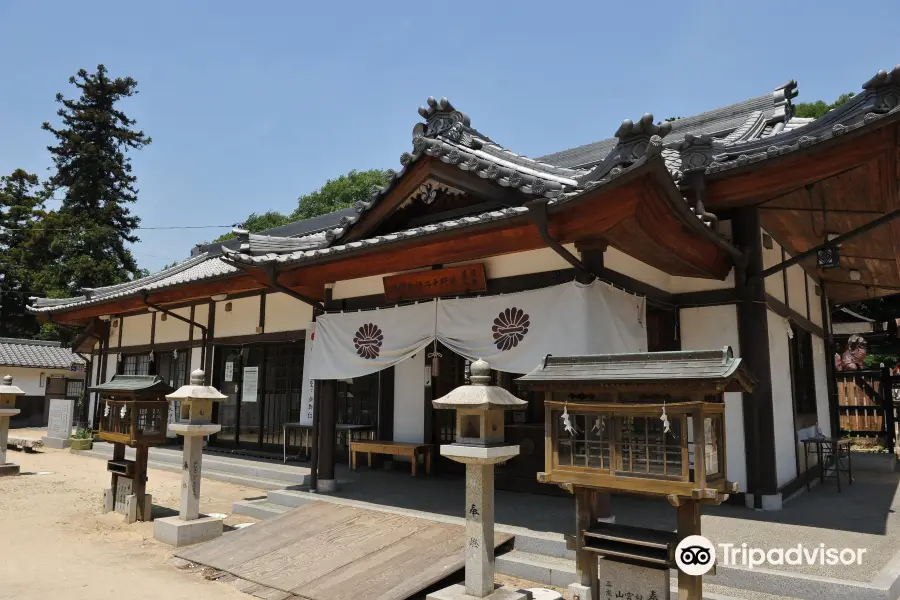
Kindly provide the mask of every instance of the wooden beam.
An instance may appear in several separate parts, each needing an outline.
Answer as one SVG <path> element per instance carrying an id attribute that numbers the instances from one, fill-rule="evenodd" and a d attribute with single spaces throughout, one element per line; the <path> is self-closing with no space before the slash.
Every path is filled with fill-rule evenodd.
<path id="1" fill-rule="evenodd" d="M 805 330 L 815 335 L 824 340 L 826 336 L 824 329 L 796 311 L 789 307 L 779 300 L 767 293 L 765 296 L 765 300 L 767 307 L 780 316 L 791 320 Z"/>

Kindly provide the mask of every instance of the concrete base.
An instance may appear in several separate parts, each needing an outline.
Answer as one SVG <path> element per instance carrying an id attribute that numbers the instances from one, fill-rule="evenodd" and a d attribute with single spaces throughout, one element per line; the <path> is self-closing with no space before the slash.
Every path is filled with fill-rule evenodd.
<path id="1" fill-rule="evenodd" d="M 20 466 L 16 464 L 10 463 L 6 463 L 1 465 L 0 466 L 0 477 L 9 476 L 14 476 L 20 474 Z"/>
<path id="2" fill-rule="evenodd" d="M 41 438 L 44 445 L 49 448 L 60 449 L 64 449 L 70 447 L 70 442 L 68 438 L 57 438 L 46 436 L 44 436 Z"/>
<path id="3" fill-rule="evenodd" d="M 184 521 L 179 516 L 158 519 L 154 520 L 154 538 L 171 546 L 182 547 L 210 540 L 221 536 L 223 532 L 223 518 L 203 517 L 189 521 Z"/>
<path id="4" fill-rule="evenodd" d="M 592 599 L 591 587 L 577 583 L 573 583 L 568 586 L 567 600 L 600 600 L 598 599 Z"/>
<path id="5" fill-rule="evenodd" d="M 761 510 L 774 511 L 781 510 L 783 507 L 783 498 L 781 493 L 770 495 L 761 495 Z M 745 500 L 747 508 L 755 509 L 755 494 L 746 493 L 745 496 Z"/>
<path id="6" fill-rule="evenodd" d="M 337 479 L 328 480 L 318 479 L 317 482 L 316 492 L 321 493 L 333 493 L 337 491 Z"/>
<path id="7" fill-rule="evenodd" d="M 479 600 L 476 596 L 472 596 L 466 593 L 465 585 L 457 584 L 431 593 L 426 596 L 426 600 Z M 519 590 L 506 586 L 499 586 L 490 594 L 485 596 L 483 600 L 532 600 L 531 593 L 524 590 Z"/>

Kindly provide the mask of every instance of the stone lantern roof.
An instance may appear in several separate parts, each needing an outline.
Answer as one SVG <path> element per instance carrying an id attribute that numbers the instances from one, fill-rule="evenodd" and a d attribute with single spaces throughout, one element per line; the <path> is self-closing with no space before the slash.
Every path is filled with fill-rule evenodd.
<path id="1" fill-rule="evenodd" d="M 25 393 L 23 390 L 13 384 L 13 380 L 12 376 L 8 375 L 2 378 L 2 384 L 0 384 L 0 395 L 24 395 Z"/>
<path id="2" fill-rule="evenodd" d="M 471 384 L 458 387 L 445 396 L 433 401 L 434 408 L 441 409 L 478 409 L 487 410 L 491 409 L 514 410 L 521 410 L 527 405 L 526 401 L 520 399 L 502 387 L 490 385 L 491 375 L 491 368 L 487 361 L 480 359 L 470 365 L 470 378 Z"/>
<path id="3" fill-rule="evenodd" d="M 204 385 L 205 377 L 205 373 L 200 369 L 196 369 L 191 373 L 190 380 L 190 384 L 182 386 L 172 393 L 165 397 L 170 400 L 204 400 L 221 401 L 228 398 L 214 387 L 209 385 Z"/>

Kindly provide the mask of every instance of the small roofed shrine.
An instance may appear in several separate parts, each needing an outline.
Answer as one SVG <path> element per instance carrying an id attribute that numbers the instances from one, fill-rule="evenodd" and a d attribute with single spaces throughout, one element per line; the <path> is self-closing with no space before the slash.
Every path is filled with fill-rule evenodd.
<path id="1" fill-rule="evenodd" d="M 687 351 L 581 356 L 547 356 L 539 367 L 516 381 L 521 387 L 544 392 L 546 471 L 538 474 L 538 480 L 567 488 L 576 495 L 575 565 L 581 581 L 570 589 L 571 594 L 598 598 L 600 570 L 621 561 L 645 567 L 649 576 L 668 584 L 668 569 L 675 567 L 676 544 L 691 536 L 700 536 L 700 504 L 719 504 L 739 490 L 737 484 L 728 481 L 726 470 L 725 392 L 752 392 L 756 381 L 729 347 L 718 350 Z M 597 491 L 625 493 L 666 498 L 677 510 L 678 531 L 675 536 L 649 529 L 599 524 L 593 511 Z M 702 599 L 702 576 L 679 571 L 679 599 Z M 604 557 L 603 567 L 598 566 L 597 555 Z"/>
<path id="2" fill-rule="evenodd" d="M 519 387 L 545 392 L 546 471 L 537 475 L 541 482 L 584 486 L 604 490 L 666 497 L 676 506 L 685 498 L 718 504 L 737 491 L 737 486 L 726 479 L 724 404 L 725 391 L 752 391 L 755 381 L 728 347 L 721 350 L 689 351 L 561 357 L 547 356 L 538 368 L 517 380 Z"/>
<path id="3" fill-rule="evenodd" d="M 138 521 L 149 521 L 151 517 L 152 497 L 146 493 L 148 451 L 150 445 L 158 445 L 166 442 L 168 403 L 165 396 L 175 391 L 159 376 L 131 375 L 115 375 L 109 382 L 92 387 L 89 391 L 98 393 L 102 409 L 98 430 L 100 439 L 113 443 L 113 458 L 107 462 L 107 469 L 111 474 L 111 483 L 104 495 L 104 512 L 116 511 L 124 515 L 127 523 Z M 125 446 L 135 448 L 135 460 L 125 458 Z"/>

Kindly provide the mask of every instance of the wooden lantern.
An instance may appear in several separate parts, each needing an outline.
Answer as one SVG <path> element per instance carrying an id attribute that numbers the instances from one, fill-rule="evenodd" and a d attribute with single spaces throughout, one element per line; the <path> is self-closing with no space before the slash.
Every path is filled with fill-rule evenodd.
<path id="1" fill-rule="evenodd" d="M 129 446 L 162 444 L 166 442 L 166 431 L 168 419 L 168 401 L 165 396 L 174 390 L 159 376 L 127 375 L 115 375 L 109 382 L 93 387 L 89 391 L 98 392 L 102 410 L 99 422 L 98 435 L 102 440 L 114 443 L 121 443 Z"/>
<path id="2" fill-rule="evenodd" d="M 522 387 L 545 392 L 545 437 L 546 471 L 537 475 L 540 482 L 663 497 L 677 505 L 682 498 L 718 504 L 737 491 L 737 485 L 727 480 L 724 392 L 751 390 L 755 382 L 729 348 L 718 350 L 561 357 L 547 356 L 540 367 L 516 381 Z"/>

